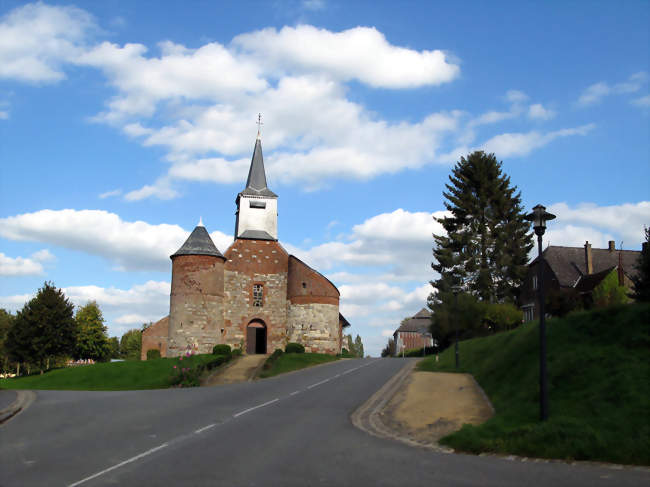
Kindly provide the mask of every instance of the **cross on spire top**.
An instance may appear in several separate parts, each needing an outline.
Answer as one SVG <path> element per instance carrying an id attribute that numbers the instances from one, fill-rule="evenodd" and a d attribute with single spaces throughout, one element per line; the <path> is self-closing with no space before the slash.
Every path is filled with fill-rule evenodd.
<path id="1" fill-rule="evenodd" d="M 261 113 L 258 113 L 258 121 L 256 122 L 258 126 L 258 131 L 257 136 L 258 140 L 260 137 L 261 129 L 261 125 L 263 125 L 263 121 L 262 123 L 261 120 L 262 116 Z"/>

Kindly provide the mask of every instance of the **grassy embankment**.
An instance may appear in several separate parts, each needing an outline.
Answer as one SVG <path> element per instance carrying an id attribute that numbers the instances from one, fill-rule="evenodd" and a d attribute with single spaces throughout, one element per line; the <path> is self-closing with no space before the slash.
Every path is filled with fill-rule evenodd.
<path id="1" fill-rule="evenodd" d="M 175 373 L 174 364 L 178 367 L 194 368 L 216 358 L 211 354 L 184 357 L 182 361 L 178 358 L 164 358 L 145 361 L 128 361 L 69 367 L 51 370 L 46 373 L 17 378 L 5 379 L 0 379 L 0 388 L 9 389 L 60 390 L 131 390 L 165 388 L 170 387 L 171 383 L 170 378 Z"/>
<path id="2" fill-rule="evenodd" d="M 266 378 L 316 365 L 338 360 L 340 357 L 332 355 L 319 353 L 284 353 L 274 360 L 270 368 L 261 372 L 259 378 Z"/>
<path id="3" fill-rule="evenodd" d="M 473 374 L 490 398 L 497 414 L 480 426 L 465 425 L 461 430 L 442 439 L 442 443 L 462 451 L 511 453 L 524 456 L 650 465 L 650 304 L 636 304 L 575 314 L 564 318 L 547 321 L 547 357 L 549 404 L 549 420 L 543 423 L 539 421 L 539 332 L 537 324 L 527 324 L 513 331 L 460 342 L 461 371 Z M 419 370 L 438 371 L 454 371 L 453 346 L 440 355 L 439 363 L 432 357 L 419 362 Z"/>

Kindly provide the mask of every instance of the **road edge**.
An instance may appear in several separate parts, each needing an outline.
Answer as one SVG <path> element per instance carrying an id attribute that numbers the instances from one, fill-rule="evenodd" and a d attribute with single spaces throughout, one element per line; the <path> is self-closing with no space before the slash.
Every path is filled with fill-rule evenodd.
<path id="1" fill-rule="evenodd" d="M 16 393 L 16 398 L 12 404 L 0 411 L 0 426 L 4 424 L 29 407 L 36 397 L 36 392 L 29 390 L 14 390 Z"/>

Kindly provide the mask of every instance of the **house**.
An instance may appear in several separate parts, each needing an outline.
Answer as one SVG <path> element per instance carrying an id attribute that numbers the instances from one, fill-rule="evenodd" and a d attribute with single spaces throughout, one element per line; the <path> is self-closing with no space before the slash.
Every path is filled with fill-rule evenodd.
<path id="1" fill-rule="evenodd" d="M 215 344 L 226 344 L 250 354 L 270 352 L 277 348 L 283 349 L 288 342 L 298 342 L 305 346 L 306 351 L 334 354 L 341 353 L 343 328 L 350 325 L 339 312 L 339 292 L 336 286 L 319 272 L 285 250 L 278 240 L 277 225 L 277 195 L 267 187 L 260 136 L 258 132 L 245 188 L 236 197 L 235 240 L 223 254 L 218 250 L 201 221 L 183 244 L 172 256 L 172 277 L 169 315 L 144 330 L 142 336 L 142 359 L 146 358 L 147 349 L 158 349 L 163 357 L 178 356 L 186 352 L 210 353 Z"/>
<path id="2" fill-rule="evenodd" d="M 430 332 L 431 318 L 432 313 L 426 308 L 422 308 L 417 314 L 404 320 L 398 329 L 394 332 L 393 336 L 395 345 L 395 356 L 400 355 L 403 351 L 416 348 L 433 347 L 433 339 Z"/>
<path id="3" fill-rule="evenodd" d="M 641 252 L 630 250 L 616 250 L 614 241 L 609 241 L 608 248 L 604 249 L 592 248 L 591 244 L 587 241 L 583 247 L 548 246 L 543 252 L 544 260 L 544 292 L 547 297 L 551 291 L 573 290 L 580 295 L 585 303 L 589 303 L 593 290 L 608 276 L 613 272 L 617 273 L 619 284 L 630 290 L 633 286 L 631 278 L 636 276 L 636 266 Z M 538 294 L 538 272 L 539 258 L 537 257 L 529 264 L 527 273 L 520 291 L 519 302 L 524 314 L 524 321 L 530 321 L 539 318 L 537 292 Z"/>

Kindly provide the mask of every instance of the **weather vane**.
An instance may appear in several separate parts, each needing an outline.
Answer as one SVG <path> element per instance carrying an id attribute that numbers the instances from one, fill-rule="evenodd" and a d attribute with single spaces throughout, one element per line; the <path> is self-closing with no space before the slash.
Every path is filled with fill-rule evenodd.
<path id="1" fill-rule="evenodd" d="M 263 122 L 261 122 L 262 115 L 260 114 L 262 113 L 258 113 L 258 119 L 257 123 L 258 127 L 258 138 L 260 137 L 261 127 L 262 124 L 263 126 Z"/>

